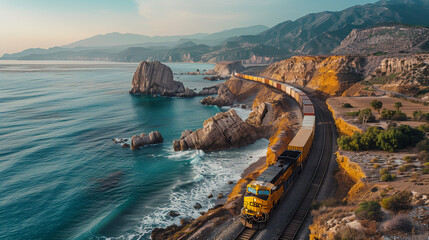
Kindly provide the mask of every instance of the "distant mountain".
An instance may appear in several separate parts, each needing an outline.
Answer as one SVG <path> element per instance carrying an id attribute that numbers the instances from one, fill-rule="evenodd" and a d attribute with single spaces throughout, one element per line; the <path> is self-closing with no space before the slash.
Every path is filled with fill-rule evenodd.
<path id="1" fill-rule="evenodd" d="M 225 40 L 231 37 L 249 34 L 251 35 L 260 33 L 268 29 L 268 27 L 261 25 L 256 25 L 247 27 L 230 29 L 210 34 L 206 33 L 200 33 L 189 35 L 167 36 L 148 36 L 137 34 L 126 33 L 122 34 L 117 32 L 98 35 L 88 38 L 69 44 L 61 46 L 65 48 L 84 47 L 100 47 L 113 46 L 126 45 L 139 44 L 161 42 L 175 42 L 179 41 L 183 39 L 193 39 L 197 40 L 210 39 L 215 39 L 220 42 Z"/>
<path id="2" fill-rule="evenodd" d="M 399 23 L 417 25 L 429 25 L 429 0 L 392 0 L 390 1 L 380 1 L 372 4 L 358 5 L 341 11 L 333 12 L 322 12 L 309 14 L 294 21 L 286 21 L 275 26 L 257 35 L 235 37 L 227 40 L 220 55 L 211 57 L 226 60 L 233 60 L 234 56 L 225 56 L 222 52 L 235 52 L 240 51 L 245 52 L 256 46 L 269 46 L 279 48 L 279 58 L 286 58 L 293 55 L 312 54 L 324 54 L 329 53 L 354 29 L 364 28 L 383 23 Z M 237 52 L 236 55 L 242 55 Z M 263 54 L 258 56 L 264 56 L 264 52 Z"/>
<path id="3" fill-rule="evenodd" d="M 362 29 L 354 30 L 342 41 L 340 45 L 333 50 L 332 53 L 337 54 L 364 54 L 362 55 L 373 54 L 400 53 L 407 53 L 429 51 L 429 28 L 427 27 L 403 25 L 396 25 L 388 24 L 390 25 L 385 25 Z"/>
<path id="4" fill-rule="evenodd" d="M 1 59 L 34 59 L 38 58 L 47 59 L 51 57 L 68 59 L 81 57 L 91 59 L 91 54 L 95 54 L 94 59 L 104 58 L 111 61 L 137 61 L 150 59 L 164 61 L 193 61 L 216 62 L 227 60 L 241 60 L 267 62 L 284 59 L 296 55 L 313 55 L 330 54 L 353 30 L 357 32 L 363 29 L 389 24 L 399 24 L 429 26 L 429 0 L 383 0 L 372 4 L 359 5 L 335 12 L 328 11 L 309 14 L 294 21 L 285 21 L 269 29 L 267 27 L 258 25 L 245 28 L 238 28 L 211 34 L 197 34 L 185 36 L 151 37 L 134 34 L 126 34 L 114 33 L 96 36 L 67 45 L 62 48 L 52 48 L 47 50 L 33 49 L 14 54 L 5 54 Z M 348 52 L 347 48 L 343 48 L 342 54 L 357 53 L 352 49 Z M 385 32 L 385 38 L 391 37 L 397 33 Z M 416 51 L 424 50 L 426 45 L 421 46 Z M 403 37 L 403 44 L 410 44 Z M 408 33 L 414 33 L 411 29 Z M 349 37 L 348 42 L 352 44 Z"/>
<path id="5" fill-rule="evenodd" d="M 175 36 L 156 36 L 152 37 L 137 34 L 125 33 L 111 33 L 98 35 L 75 42 L 59 47 L 55 47 L 47 49 L 36 48 L 28 49 L 18 53 L 10 54 L 4 54 L 0 59 L 50 59 L 57 60 L 61 59 L 68 60 L 83 60 L 81 59 L 91 60 L 90 53 L 97 53 L 94 59 L 99 60 L 101 55 L 103 59 L 111 60 L 116 59 L 140 59 L 134 56 L 125 57 L 123 54 L 127 52 L 135 56 L 135 54 L 132 50 L 144 51 L 144 57 L 150 52 L 156 55 L 152 56 L 157 59 L 161 57 L 163 53 L 159 53 L 159 46 L 163 51 L 167 48 L 173 48 L 177 47 L 182 48 L 181 44 L 192 42 L 199 48 L 198 45 L 209 45 L 213 46 L 221 43 L 227 39 L 235 36 L 239 36 L 243 34 L 258 34 L 268 29 L 268 27 L 261 25 L 236 28 L 210 34 L 206 33 L 201 33 L 189 35 Z M 114 56 L 113 52 L 118 54 L 118 56 Z M 82 59 L 79 58 L 81 54 Z"/>

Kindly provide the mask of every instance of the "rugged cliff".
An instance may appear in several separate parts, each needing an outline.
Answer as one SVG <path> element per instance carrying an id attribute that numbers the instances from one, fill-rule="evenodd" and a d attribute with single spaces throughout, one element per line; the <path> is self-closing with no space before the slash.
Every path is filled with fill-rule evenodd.
<path id="1" fill-rule="evenodd" d="M 261 75 L 284 82 L 297 84 L 303 87 L 308 87 L 330 95 L 338 95 L 357 82 L 363 80 L 364 74 L 365 59 L 357 56 L 331 56 L 327 57 L 323 56 L 296 56 L 291 58 L 275 63 L 267 67 L 261 74 Z"/>
<path id="2" fill-rule="evenodd" d="M 175 151 L 178 151 L 192 149 L 200 149 L 208 151 L 217 150 L 234 147 L 241 147 L 252 143 L 261 137 L 257 132 L 257 129 L 252 125 L 243 121 L 233 109 L 228 111 L 219 113 L 205 121 L 202 128 L 195 131 L 196 132 L 189 131 L 185 131 L 182 135 L 180 139 L 173 142 L 173 147 Z"/>
<path id="3" fill-rule="evenodd" d="M 222 77 L 230 77 L 231 75 L 234 71 L 239 72 L 243 71 L 245 69 L 241 63 L 241 62 L 224 61 L 222 62 L 216 63 L 215 67 L 214 69 L 216 73 L 215 76 Z"/>
<path id="4" fill-rule="evenodd" d="M 355 29 L 343 40 L 339 46 L 332 51 L 334 54 L 358 54 L 362 55 L 373 54 L 409 52 L 420 52 L 429 50 L 429 28 L 416 26 L 394 25 L 381 26 L 364 29 Z"/>

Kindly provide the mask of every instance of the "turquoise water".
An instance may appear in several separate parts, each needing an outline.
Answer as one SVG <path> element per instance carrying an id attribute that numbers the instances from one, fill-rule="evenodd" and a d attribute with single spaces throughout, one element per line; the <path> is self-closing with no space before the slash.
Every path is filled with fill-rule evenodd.
<path id="1" fill-rule="evenodd" d="M 179 223 L 180 217 L 198 217 L 200 211 L 205 211 L 214 204 L 214 199 L 207 199 L 208 194 L 228 191 L 228 180 L 238 180 L 243 169 L 253 161 L 248 156 L 263 155 L 268 141 L 263 140 L 244 148 L 208 153 L 200 151 L 173 152 L 172 141 L 179 138 L 184 129 L 199 129 L 204 120 L 223 110 L 213 106 L 205 106 L 198 103 L 203 97 L 189 98 L 171 98 L 144 96 L 132 96 L 128 94 L 137 63 L 71 62 L 26 62 L 0 61 L 0 217 L 0 239 L 149 239 L 151 229 Z M 132 151 L 114 144 L 111 138 L 126 137 L 154 130 L 160 131 L 164 138 L 164 143 Z M 176 79 L 184 82 L 185 86 L 199 90 L 214 83 L 199 76 L 175 75 Z M 173 63 L 169 66 L 177 73 L 214 68 L 212 64 L 195 64 Z M 166 214 L 171 210 L 178 210 L 181 216 L 173 219 Z M 192 207 L 197 200 L 204 206 L 197 211 Z M 246 112 L 240 112 L 245 119 Z"/>

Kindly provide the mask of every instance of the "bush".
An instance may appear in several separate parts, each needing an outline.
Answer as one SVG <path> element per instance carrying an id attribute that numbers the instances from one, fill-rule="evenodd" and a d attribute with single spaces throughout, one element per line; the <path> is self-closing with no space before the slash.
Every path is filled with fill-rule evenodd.
<path id="1" fill-rule="evenodd" d="M 371 159 L 371 163 L 377 163 L 379 159 L 376 157 Z"/>
<path id="2" fill-rule="evenodd" d="M 392 211 L 396 213 L 402 210 L 406 210 L 410 208 L 410 206 L 412 199 L 412 193 L 409 191 L 405 190 L 396 194 L 391 197 L 385 198 L 381 201 L 381 206 L 386 209 Z"/>
<path id="3" fill-rule="evenodd" d="M 415 144 L 422 140 L 425 135 L 420 131 L 407 125 L 402 125 L 398 127 L 393 127 L 387 130 L 383 130 L 378 127 L 369 127 L 367 131 L 364 133 L 355 132 L 352 136 L 342 136 L 337 139 L 338 145 L 344 150 L 350 151 L 373 150 L 382 150 L 392 152 L 398 149 L 404 148 L 408 146 L 415 146 Z"/>
<path id="4" fill-rule="evenodd" d="M 380 179 L 382 181 L 387 181 L 385 182 L 389 181 L 392 181 L 397 177 L 393 174 L 391 174 L 385 173 L 387 174 L 383 174 Z"/>
<path id="5" fill-rule="evenodd" d="M 429 139 L 425 139 L 417 143 L 417 145 L 416 145 L 419 150 L 422 151 L 429 151 Z"/>
<path id="6" fill-rule="evenodd" d="M 353 106 L 352 105 L 348 103 L 345 103 L 341 106 L 344 108 L 353 108 Z"/>
<path id="7" fill-rule="evenodd" d="M 379 175 L 383 175 L 388 173 L 389 171 L 389 169 L 388 168 L 385 168 L 381 169 L 379 173 L 381 174 Z"/>
<path id="8" fill-rule="evenodd" d="M 380 112 L 381 107 L 382 109 L 383 103 L 381 101 L 377 100 L 374 100 L 370 102 L 370 106 L 375 110 L 379 112 Z"/>
<path id="9" fill-rule="evenodd" d="M 373 168 L 377 169 L 380 168 L 380 164 L 375 163 L 377 164 L 373 164 Z"/>
<path id="10" fill-rule="evenodd" d="M 404 113 L 398 110 L 397 111 L 384 109 L 381 113 L 381 119 L 388 120 L 403 121 L 407 120 L 407 115 Z"/>
<path id="11" fill-rule="evenodd" d="M 418 125 L 417 129 L 423 132 L 424 133 L 425 133 L 429 132 L 429 124 L 423 124 L 419 126 Z"/>
<path id="12" fill-rule="evenodd" d="M 345 227 L 339 230 L 338 230 L 334 237 L 334 240 L 364 240 L 365 238 L 365 234 L 363 231 L 359 230 L 349 227 Z"/>
<path id="13" fill-rule="evenodd" d="M 429 174 L 429 168 L 423 168 L 422 170 L 422 174 Z"/>
<path id="14" fill-rule="evenodd" d="M 407 233 L 411 232 L 413 228 L 412 224 L 407 215 L 398 215 L 396 216 L 395 216 L 391 219 L 387 221 L 383 224 L 383 227 L 384 231 L 399 231 Z"/>
<path id="15" fill-rule="evenodd" d="M 369 219 L 370 220 L 377 220 L 381 219 L 381 207 L 379 203 L 374 201 L 367 201 L 360 203 L 358 207 L 355 211 L 355 214 L 358 219 L 361 220 Z"/>
<path id="16" fill-rule="evenodd" d="M 357 117 L 359 115 L 359 111 L 355 111 L 357 112 L 347 112 L 346 115 L 349 116 Z"/>

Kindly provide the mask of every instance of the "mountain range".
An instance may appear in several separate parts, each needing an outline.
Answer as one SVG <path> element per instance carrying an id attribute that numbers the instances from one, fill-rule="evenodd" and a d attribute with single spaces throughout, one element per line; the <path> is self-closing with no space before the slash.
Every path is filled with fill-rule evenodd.
<path id="1" fill-rule="evenodd" d="M 287 58 L 296 55 L 310 55 L 330 54 L 355 29 L 362 29 L 391 24 L 400 24 L 429 26 L 429 0 L 384 0 L 374 3 L 354 6 L 340 11 L 330 12 L 330 11 L 308 14 L 294 21 L 288 20 L 268 29 L 260 25 L 247 28 L 234 29 L 212 34 L 197 34 L 186 36 L 150 37 L 140 35 L 112 33 L 103 35 L 99 35 L 60 47 L 45 50 L 39 49 L 31 49 L 15 54 L 5 54 L 1 59 L 47 59 L 128 61 L 154 60 L 167 61 L 186 61 L 218 62 L 225 60 L 242 60 L 263 58 L 267 61 L 273 61 Z"/>

